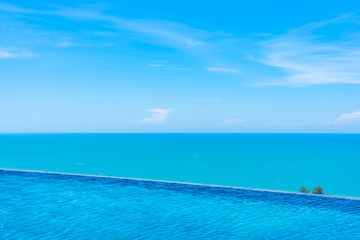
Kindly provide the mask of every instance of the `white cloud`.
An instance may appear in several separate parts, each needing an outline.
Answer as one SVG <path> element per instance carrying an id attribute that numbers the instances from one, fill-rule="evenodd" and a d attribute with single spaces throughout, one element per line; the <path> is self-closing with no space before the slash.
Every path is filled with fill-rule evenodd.
<path id="1" fill-rule="evenodd" d="M 230 119 L 226 119 L 225 118 L 224 123 L 231 124 L 236 124 L 243 123 L 246 121 L 243 119 L 237 119 L 234 118 Z"/>
<path id="2" fill-rule="evenodd" d="M 149 66 L 156 67 L 162 67 L 165 65 L 161 64 L 149 64 Z"/>
<path id="3" fill-rule="evenodd" d="M 59 47 L 64 47 L 65 48 L 66 47 L 70 47 L 75 46 L 77 45 L 71 42 L 61 42 L 56 45 Z"/>
<path id="4" fill-rule="evenodd" d="M 15 56 L 15 54 L 7 51 L 0 51 L 0 58 L 14 58 Z"/>
<path id="5" fill-rule="evenodd" d="M 151 117 L 140 120 L 139 122 L 146 123 L 164 123 L 169 116 L 169 113 L 174 110 L 175 110 L 174 108 L 168 109 L 163 109 L 160 108 L 156 109 L 151 109 L 147 111 L 151 112 L 153 112 L 152 113 Z"/>
<path id="6" fill-rule="evenodd" d="M 21 8 L 16 7 L 12 5 L 4 3 L 0 3 L 0 10 L 11 12 L 20 13 L 33 13 L 34 11 Z"/>
<path id="7" fill-rule="evenodd" d="M 229 68 L 213 67 L 207 67 L 206 69 L 207 71 L 216 72 L 230 72 L 234 73 L 239 71 L 237 69 Z"/>
<path id="8" fill-rule="evenodd" d="M 321 30 L 325 27 L 331 28 L 336 24 L 342 24 L 346 22 L 350 25 L 354 20 L 352 15 L 345 15 L 332 20 L 315 23 L 311 23 L 262 43 L 263 51 L 262 55 L 258 61 L 266 65 L 278 68 L 284 70 L 284 76 L 275 79 L 270 77 L 270 81 L 258 85 L 276 85 L 303 86 L 325 84 L 337 84 L 341 83 L 354 84 L 360 84 L 360 47 L 359 43 L 360 39 L 356 34 L 349 37 L 339 37 L 335 40 L 329 41 L 330 38 L 324 38 L 320 35 L 316 35 L 316 30 Z M 331 32 L 336 34 L 337 30 Z"/>
<path id="9" fill-rule="evenodd" d="M 360 121 L 360 110 L 352 113 L 346 113 L 341 115 L 337 118 L 331 122 L 329 123 L 332 124 L 339 124 L 350 123 L 356 121 Z"/>
<path id="10" fill-rule="evenodd" d="M 14 49 L 4 49 L 0 48 L 0 59 L 4 59 L 19 58 L 31 58 L 35 56 L 35 54 L 29 51 L 25 51 Z"/>
<path id="11" fill-rule="evenodd" d="M 187 68 L 178 67 L 174 66 L 169 66 L 162 64 L 148 64 L 149 66 L 154 67 L 158 67 L 164 69 L 175 70 L 179 71 L 180 70 L 187 70 Z"/>

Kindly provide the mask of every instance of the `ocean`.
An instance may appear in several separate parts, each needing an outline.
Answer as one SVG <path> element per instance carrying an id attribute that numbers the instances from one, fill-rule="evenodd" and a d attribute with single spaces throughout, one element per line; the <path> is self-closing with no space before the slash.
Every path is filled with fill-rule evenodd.
<path id="1" fill-rule="evenodd" d="M 45 171 L 126 177 L 221 185 L 289 191 L 298 191 L 300 187 L 304 186 L 310 190 L 316 186 L 321 186 L 325 193 L 333 195 L 360 197 L 360 134 L 0 134 L 0 168 Z"/>

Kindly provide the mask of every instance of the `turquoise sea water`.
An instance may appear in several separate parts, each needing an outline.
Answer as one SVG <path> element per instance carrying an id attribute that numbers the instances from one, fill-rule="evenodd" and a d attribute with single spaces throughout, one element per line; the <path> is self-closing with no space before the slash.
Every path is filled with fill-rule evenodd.
<path id="1" fill-rule="evenodd" d="M 0 139 L 0 168 L 15 169 L 40 170 L 58 172 L 107 175 L 136 178 L 154 179 L 200 183 L 292 191 L 297 191 L 301 185 L 310 188 L 320 185 L 326 193 L 337 195 L 360 197 L 360 134 L 13 134 L 1 134 Z"/>
<path id="2" fill-rule="evenodd" d="M 214 239 L 352 239 L 360 239 L 360 200 L 329 197 L 322 197 L 306 194 L 295 194 L 238 189 L 148 181 L 57 174 L 8 171 L 0 170 L 0 192 L 5 194 L 0 194 L 0 239 L 12 240 L 51 239 Z"/>

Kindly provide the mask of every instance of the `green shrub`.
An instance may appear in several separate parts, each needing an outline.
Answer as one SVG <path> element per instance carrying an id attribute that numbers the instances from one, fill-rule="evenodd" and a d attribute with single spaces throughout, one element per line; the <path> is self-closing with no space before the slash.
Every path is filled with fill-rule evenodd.
<path id="1" fill-rule="evenodd" d="M 323 190 L 320 186 L 316 186 L 313 190 L 312 193 L 315 194 L 323 194 Z"/>
<path id="2" fill-rule="evenodd" d="M 303 193 L 308 193 L 311 191 L 309 190 L 303 186 L 301 187 L 300 187 L 299 191 Z"/>

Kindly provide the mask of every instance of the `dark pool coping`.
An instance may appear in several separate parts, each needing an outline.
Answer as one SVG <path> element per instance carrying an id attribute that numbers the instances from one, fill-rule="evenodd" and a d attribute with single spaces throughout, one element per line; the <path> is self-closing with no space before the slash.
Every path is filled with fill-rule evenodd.
<path id="1" fill-rule="evenodd" d="M 150 183 L 162 183 L 179 185 L 186 186 L 206 187 L 210 188 L 223 189 L 229 189 L 250 191 L 259 192 L 266 192 L 271 193 L 286 194 L 304 196 L 325 198 L 342 199 L 360 201 L 360 197 L 352 197 L 332 195 L 317 194 L 313 194 L 296 192 L 276 190 L 265 189 L 253 188 L 240 187 L 221 185 L 206 184 L 198 183 L 194 183 L 175 181 L 160 180 L 150 179 L 134 178 L 111 176 L 107 176 L 86 174 L 68 173 L 60 172 L 42 171 L 34 170 L 12 169 L 0 168 L 0 171 L 31 173 L 44 174 L 50 175 L 71 176 L 84 177 L 99 178 L 116 179 L 128 181 L 134 181 Z"/>

